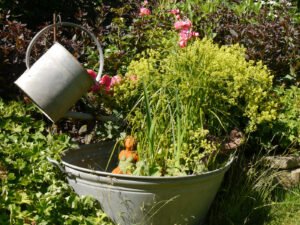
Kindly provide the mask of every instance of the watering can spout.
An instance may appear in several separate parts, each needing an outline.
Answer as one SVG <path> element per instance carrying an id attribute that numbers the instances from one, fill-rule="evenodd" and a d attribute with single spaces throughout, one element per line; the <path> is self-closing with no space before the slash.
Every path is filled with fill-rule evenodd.
<path id="1" fill-rule="evenodd" d="M 92 114 L 79 112 L 70 111 L 68 112 L 64 115 L 64 118 L 70 118 L 80 120 L 93 120 L 94 118 L 94 116 Z"/>
<path id="2" fill-rule="evenodd" d="M 93 116 L 89 114 L 73 112 L 68 112 L 71 107 L 86 93 L 89 91 L 94 82 L 100 80 L 104 62 L 102 49 L 96 37 L 89 31 L 83 27 L 72 23 L 64 22 L 60 22 L 62 23 L 49 25 L 37 33 L 28 46 L 26 53 L 26 62 L 27 70 L 14 82 L 39 108 L 53 123 L 64 117 L 71 117 L 77 119 L 85 119 L 89 120 L 93 118 Z M 55 26 L 68 26 L 80 28 L 87 33 L 93 39 L 97 46 L 99 54 L 99 69 L 98 74 L 94 81 L 87 72 L 72 54 L 60 44 L 56 42 L 47 52 L 30 67 L 29 58 L 33 46 L 39 37 L 43 35 L 43 33 L 54 27 Z"/>

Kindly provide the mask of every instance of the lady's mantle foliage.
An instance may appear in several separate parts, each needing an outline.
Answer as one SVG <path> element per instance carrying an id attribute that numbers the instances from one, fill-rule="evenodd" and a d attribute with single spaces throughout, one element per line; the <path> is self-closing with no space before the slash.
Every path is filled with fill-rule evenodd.
<path id="1" fill-rule="evenodd" d="M 245 59 L 245 50 L 238 45 L 217 47 L 211 40 L 203 39 L 205 40 L 197 40 L 184 50 L 174 49 L 169 49 L 169 55 L 165 56 L 153 50 L 148 51 L 148 55 L 137 61 L 133 61 L 129 67 L 128 74 L 136 74 L 139 80 L 143 80 L 149 83 L 149 87 L 157 90 L 163 86 L 172 84 L 172 82 L 178 84 L 179 92 L 181 99 L 188 102 L 191 99 L 202 109 L 206 111 L 207 120 L 215 120 L 208 110 L 216 111 L 222 119 L 223 123 L 236 124 L 246 127 L 248 131 L 253 131 L 259 123 L 266 120 L 269 121 L 276 117 L 275 103 L 269 99 L 272 86 L 272 77 L 270 73 L 261 62 L 255 63 L 252 61 L 247 62 Z"/>

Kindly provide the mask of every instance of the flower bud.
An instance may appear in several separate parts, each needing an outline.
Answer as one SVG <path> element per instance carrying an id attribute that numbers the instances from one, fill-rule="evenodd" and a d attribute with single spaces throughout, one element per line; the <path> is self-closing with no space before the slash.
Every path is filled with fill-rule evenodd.
<path id="1" fill-rule="evenodd" d="M 142 7 L 141 9 L 140 7 L 140 11 L 139 15 L 142 16 L 146 16 L 151 14 L 151 12 L 148 8 Z"/>

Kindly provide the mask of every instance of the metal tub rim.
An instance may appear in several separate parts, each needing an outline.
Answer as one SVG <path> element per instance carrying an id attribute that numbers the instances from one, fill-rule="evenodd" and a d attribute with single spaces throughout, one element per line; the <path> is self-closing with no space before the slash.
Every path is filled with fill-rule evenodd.
<path id="1" fill-rule="evenodd" d="M 67 162 L 67 156 L 73 152 L 74 151 L 78 151 L 83 150 L 87 148 L 93 147 L 95 148 L 100 146 L 101 147 L 103 143 L 95 143 L 97 144 L 92 144 L 84 145 L 74 148 L 67 150 L 61 158 L 61 163 L 65 168 L 69 168 L 75 171 L 96 175 L 104 176 L 105 177 L 122 179 L 140 181 L 158 181 L 162 182 L 167 180 L 169 182 L 173 180 L 175 181 L 178 180 L 183 180 L 187 179 L 189 180 L 194 178 L 196 179 L 200 176 L 204 179 L 215 175 L 224 171 L 226 172 L 230 167 L 232 163 L 234 160 L 234 156 L 231 156 L 224 166 L 221 167 L 214 170 L 208 171 L 198 174 L 187 175 L 175 176 L 141 176 L 121 174 L 113 174 L 110 172 L 85 168 L 86 167 L 77 166 L 71 163 Z M 106 142 L 109 143 L 114 143 L 112 142 Z"/>

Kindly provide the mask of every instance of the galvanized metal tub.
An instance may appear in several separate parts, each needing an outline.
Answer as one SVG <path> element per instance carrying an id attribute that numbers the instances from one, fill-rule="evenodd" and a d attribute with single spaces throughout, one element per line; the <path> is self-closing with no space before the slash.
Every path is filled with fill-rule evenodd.
<path id="1" fill-rule="evenodd" d="M 76 193 L 83 196 L 90 195 L 99 201 L 103 210 L 116 224 L 125 225 L 197 225 L 202 224 L 213 200 L 219 188 L 225 173 L 229 168 L 233 160 L 232 159 L 222 168 L 199 175 L 195 175 L 172 177 L 154 177 L 123 175 L 117 175 L 103 171 L 113 148 L 114 144 L 110 142 L 83 146 L 77 149 L 72 149 L 67 151 L 62 158 L 62 165 L 52 159 L 47 159 L 61 168 L 60 169 L 67 174 L 67 178 L 69 183 L 74 189 Z M 113 170 L 110 167 L 108 171 Z"/>

